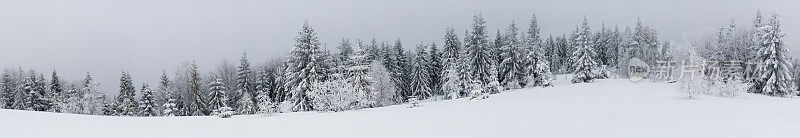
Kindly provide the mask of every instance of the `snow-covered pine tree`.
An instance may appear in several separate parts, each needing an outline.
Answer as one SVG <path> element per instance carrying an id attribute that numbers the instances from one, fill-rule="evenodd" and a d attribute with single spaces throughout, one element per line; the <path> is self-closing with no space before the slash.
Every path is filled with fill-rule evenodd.
<path id="1" fill-rule="evenodd" d="M 78 94 L 80 93 L 77 89 L 75 85 L 74 84 L 69 86 L 64 94 L 64 98 L 63 103 L 59 104 L 61 112 L 64 113 L 80 114 L 82 112 L 81 105 L 81 101 L 82 97 Z"/>
<path id="2" fill-rule="evenodd" d="M 176 102 L 177 102 L 176 100 L 171 93 L 172 92 L 166 91 L 161 91 L 165 93 L 166 102 L 162 105 L 163 107 L 162 115 L 165 116 L 176 116 L 178 110 Z"/>
<path id="3" fill-rule="evenodd" d="M 19 107 L 18 110 L 20 110 L 36 111 L 36 108 L 34 104 L 36 100 L 38 97 L 38 93 L 34 87 L 35 87 L 35 72 L 31 71 L 29 76 L 25 78 L 24 82 L 22 86 L 22 89 L 24 93 L 24 98 L 21 99 L 22 103 L 21 110 Z"/>
<path id="4" fill-rule="evenodd" d="M 655 63 L 656 58 L 658 55 L 659 44 L 657 39 L 656 30 L 651 27 L 647 26 L 642 23 L 640 18 L 637 18 L 636 26 L 635 26 L 632 39 L 632 47 L 636 49 L 634 55 L 640 58 L 646 62 L 650 64 Z"/>
<path id="5" fill-rule="evenodd" d="M 237 113 L 245 115 L 254 114 L 256 110 L 254 109 L 256 108 L 254 103 L 252 99 L 253 99 L 251 95 L 248 93 L 243 93 L 242 96 L 242 98 L 236 103 L 239 104 L 239 108 L 237 109 Z"/>
<path id="6" fill-rule="evenodd" d="M 590 34 L 591 32 L 589 27 L 587 18 L 584 16 L 581 24 L 576 35 L 578 37 L 575 39 L 576 45 L 576 51 L 573 52 L 571 60 L 573 61 L 571 65 L 575 68 L 574 75 L 571 81 L 573 83 L 587 83 L 592 81 L 597 78 L 597 63 L 594 58 L 596 54 L 593 48 Z"/>
<path id="7" fill-rule="evenodd" d="M 480 13 L 473 16 L 473 22 L 471 27 L 472 31 L 469 32 L 465 38 L 465 47 L 466 51 L 464 57 L 468 61 L 464 63 L 467 65 L 466 69 L 470 75 L 471 80 L 475 83 L 479 83 L 479 85 L 483 90 L 479 92 L 492 93 L 498 93 L 498 89 L 497 72 L 491 55 L 490 54 L 491 52 L 486 33 L 486 28 L 484 18 Z M 471 90 L 473 92 L 477 91 Z"/>
<path id="8" fill-rule="evenodd" d="M 442 77 L 440 73 L 441 73 L 443 69 L 443 66 L 441 60 L 441 53 L 439 52 L 437 47 L 435 43 L 431 43 L 430 46 L 429 57 L 428 70 L 430 77 L 430 86 L 432 94 L 437 95 L 444 95 L 444 94 L 441 89 L 442 85 L 442 81 L 441 83 Z"/>
<path id="9" fill-rule="evenodd" d="M 411 81 L 410 86 L 411 84 L 411 94 L 408 96 L 414 96 L 420 99 L 426 99 L 432 96 L 430 81 L 430 75 L 428 71 L 429 63 L 428 57 L 428 53 L 426 51 L 426 46 L 421 42 L 419 43 L 415 51 L 415 55 L 413 59 L 412 66 Z"/>
<path id="10" fill-rule="evenodd" d="M 461 96 L 465 94 L 468 86 L 465 78 L 462 78 L 462 76 L 467 76 L 462 74 L 463 68 L 462 59 L 460 58 L 462 53 L 461 43 L 456 34 L 455 33 L 455 29 L 451 27 L 446 29 L 444 37 L 444 42 L 442 56 L 442 70 L 441 74 L 442 80 L 440 81 L 442 84 L 441 91 L 446 94 L 446 98 L 451 99 L 459 98 Z"/>
<path id="11" fill-rule="evenodd" d="M 255 85 L 253 79 L 255 77 L 252 72 L 250 63 L 247 57 L 247 53 L 243 52 L 240 60 L 240 64 L 238 67 L 236 80 L 237 84 L 236 95 L 230 98 L 236 98 L 236 105 L 232 107 L 237 107 L 237 109 L 240 109 L 240 103 L 246 101 L 250 101 L 251 105 L 247 105 L 252 107 L 252 103 L 253 97 L 249 95 L 255 94 Z M 249 99 L 243 99 L 245 94 L 243 93 L 247 93 Z"/>
<path id="12" fill-rule="evenodd" d="M 29 77 L 26 77 L 26 75 L 22 68 L 19 68 L 17 72 L 14 75 L 15 88 L 13 96 L 13 108 L 11 109 L 22 110 L 26 110 L 31 106 L 27 103 L 29 103 L 30 99 L 28 99 L 29 95 L 28 90 L 26 88 L 30 79 Z M 32 81 L 31 84 L 29 85 L 32 85 Z"/>
<path id="13" fill-rule="evenodd" d="M 547 86 L 552 86 L 552 75 L 551 71 L 550 66 L 551 65 L 546 56 L 546 48 L 542 44 L 540 36 L 540 29 L 537 22 L 535 14 L 531 20 L 528 29 L 527 33 L 527 37 L 522 40 L 524 40 L 524 44 L 527 49 L 526 53 L 523 54 L 525 64 L 523 64 L 525 74 L 519 75 L 526 78 L 525 85 L 526 87 Z M 552 36 L 549 42 L 551 43 L 550 47 L 554 46 L 553 41 L 552 43 Z"/>
<path id="14" fill-rule="evenodd" d="M 14 99 L 15 91 L 16 91 L 14 86 L 15 86 L 13 78 L 11 76 L 10 71 L 6 70 L 4 70 L 2 78 L 2 81 L 0 85 L 2 85 L 0 89 L 2 89 L 3 95 L 2 99 L 4 103 L 5 104 L 1 105 L 5 109 L 14 109 L 13 104 L 14 106 Z"/>
<path id="15" fill-rule="evenodd" d="M 220 108 L 224 107 L 228 107 L 226 100 L 227 101 L 228 100 L 224 90 L 226 89 L 223 82 L 223 79 L 219 78 L 216 74 L 212 74 L 212 75 L 215 80 L 215 81 L 210 84 L 209 83 L 210 90 L 209 97 L 208 95 L 209 101 L 208 106 L 211 111 L 212 109 L 212 115 L 215 115 L 221 113 Z"/>
<path id="16" fill-rule="evenodd" d="M 387 52 L 390 58 L 387 62 L 387 69 L 393 74 L 392 78 L 396 85 L 397 83 L 397 90 L 401 95 L 399 100 L 405 101 L 410 92 L 410 77 L 409 73 L 410 71 L 408 63 L 408 59 L 405 53 L 400 39 L 396 39 L 395 43 L 391 49 Z"/>
<path id="17" fill-rule="evenodd" d="M 62 83 L 58 76 L 56 71 L 54 69 L 51 76 L 50 90 L 49 88 L 50 92 L 49 94 L 51 106 L 49 111 L 54 112 L 61 112 L 60 109 L 60 104 L 62 104 L 65 99 L 64 93 L 63 92 Z"/>
<path id="18" fill-rule="evenodd" d="M 500 63 L 499 67 L 501 71 L 498 73 L 503 76 L 500 76 L 501 84 L 504 89 L 517 89 L 521 88 L 525 81 L 525 64 L 523 59 L 526 52 L 523 46 L 523 43 L 518 36 L 520 32 L 518 31 L 520 30 L 516 25 L 515 21 L 512 21 L 506 31 L 505 36 L 502 37 L 504 42 L 500 42 L 504 45 L 500 48 L 501 53 L 499 63 Z"/>
<path id="19" fill-rule="evenodd" d="M 275 113 L 277 112 L 276 105 L 271 100 L 269 92 L 268 92 L 263 89 L 262 89 L 258 91 L 258 95 L 256 97 L 258 111 L 256 112 L 259 114 L 270 114 Z"/>
<path id="20" fill-rule="evenodd" d="M 758 30 L 760 36 L 756 36 L 760 42 L 761 48 L 758 52 L 757 61 L 763 64 L 758 71 L 760 75 L 749 89 L 748 91 L 752 93 L 756 93 L 773 96 L 787 97 L 788 96 L 794 95 L 794 87 L 789 70 L 793 65 L 787 60 L 786 55 L 787 50 L 784 42 L 783 41 L 784 34 L 780 29 L 780 22 L 777 14 L 773 13 L 772 14 L 767 23 L 763 24 Z"/>
<path id="21" fill-rule="evenodd" d="M 117 114 L 117 115 L 126 116 L 135 116 L 137 112 L 136 110 L 138 107 L 136 102 L 134 98 L 135 98 L 135 88 L 133 85 L 132 80 L 130 74 L 123 70 L 120 79 L 120 91 L 118 96 L 117 97 L 116 102 L 117 108 L 116 106 Z"/>
<path id="22" fill-rule="evenodd" d="M 156 109 L 158 105 L 157 105 L 155 100 L 153 91 L 150 89 L 148 84 L 146 83 L 145 82 L 142 86 L 141 93 L 142 94 L 141 98 L 139 102 L 139 110 L 138 115 L 141 116 L 159 116 L 159 111 Z"/>
<path id="23" fill-rule="evenodd" d="M 286 100 L 290 101 L 292 105 L 292 111 L 297 112 L 314 110 L 310 103 L 310 99 L 307 95 L 311 90 L 311 86 L 313 83 L 323 81 L 325 73 L 321 68 L 323 66 L 321 55 L 323 54 L 320 48 L 321 43 L 313 27 L 306 20 L 303 24 L 302 29 L 296 38 L 295 46 L 289 54 L 285 63 L 287 67 L 284 73 L 285 80 L 284 89 L 289 91 Z"/>
<path id="24" fill-rule="evenodd" d="M 203 98 L 202 86 L 202 82 L 200 73 L 196 61 L 193 60 L 189 67 L 189 69 L 186 73 L 187 77 L 186 81 L 187 81 L 186 86 L 188 102 L 190 103 L 187 103 L 188 115 L 201 116 L 209 115 L 210 111 L 206 103 Z M 179 105 L 180 108 L 180 102 Z"/>

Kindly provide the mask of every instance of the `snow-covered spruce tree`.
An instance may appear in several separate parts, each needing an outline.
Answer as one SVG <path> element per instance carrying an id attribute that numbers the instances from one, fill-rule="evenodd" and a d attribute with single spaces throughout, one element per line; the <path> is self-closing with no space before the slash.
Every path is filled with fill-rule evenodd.
<path id="1" fill-rule="evenodd" d="M 269 92 L 264 89 L 261 89 L 258 91 L 258 95 L 256 97 L 258 111 L 256 112 L 259 114 L 267 114 L 267 115 L 278 112 L 278 110 L 276 106 L 271 99 L 270 96 Z"/>
<path id="2" fill-rule="evenodd" d="M 426 99 L 432 96 L 430 85 L 430 75 L 428 71 L 428 65 L 429 61 L 428 58 L 428 54 L 425 50 L 426 48 L 425 44 L 420 43 L 417 47 L 414 58 L 412 62 L 411 84 L 411 96 L 415 96 L 420 99 Z"/>
<path id="3" fill-rule="evenodd" d="M 523 77 L 526 79 L 525 84 L 526 87 L 547 86 L 552 86 L 552 75 L 550 67 L 550 63 L 545 55 L 545 48 L 541 45 L 540 30 L 537 22 L 535 14 L 531 20 L 527 32 L 527 36 L 524 40 L 524 44 L 527 49 L 527 53 L 523 54 L 525 65 Z M 552 38 L 550 41 L 552 42 Z"/>
<path id="4" fill-rule="evenodd" d="M 239 108 L 235 111 L 237 111 L 237 113 L 245 115 L 254 114 L 256 111 L 256 107 L 252 99 L 253 99 L 251 95 L 248 93 L 242 93 L 242 97 L 238 102 L 237 100 L 237 104 L 239 104 Z"/>
<path id="5" fill-rule="evenodd" d="M 154 97 L 154 94 L 147 83 L 142 84 L 141 94 L 142 94 L 141 98 L 139 102 L 139 110 L 138 115 L 141 116 L 159 116 L 159 111 L 156 109 L 158 106 Z"/>
<path id="6" fill-rule="evenodd" d="M 462 63 L 463 59 L 460 58 L 462 53 L 461 43 L 456 34 L 454 28 L 451 27 L 446 29 L 444 37 L 444 42 L 442 56 L 442 66 L 441 79 L 442 87 L 441 85 L 442 92 L 446 94 L 446 98 L 451 99 L 459 98 L 461 96 L 465 94 L 468 86 L 466 81 L 466 77 L 462 78 L 462 76 L 467 76 L 462 73 L 464 67 Z"/>
<path id="7" fill-rule="evenodd" d="M 382 62 L 376 61 L 369 65 L 370 69 L 369 68 L 368 76 L 374 80 L 371 87 L 372 91 L 377 94 L 376 101 L 376 107 L 392 105 L 402 102 L 399 99 L 399 93 L 396 88 L 396 84 L 392 81 L 391 74 L 385 67 Z"/>
<path id="8" fill-rule="evenodd" d="M 133 85 L 131 77 L 128 72 L 122 71 L 122 73 L 120 79 L 120 91 L 118 96 L 117 97 L 115 105 L 117 105 L 116 110 L 116 115 L 127 116 L 135 116 L 137 112 L 136 110 L 138 107 L 136 102 L 134 98 L 135 98 L 135 88 Z"/>
<path id="9" fill-rule="evenodd" d="M 405 53 L 403 48 L 402 43 L 398 38 L 392 47 L 389 51 L 387 55 L 389 57 L 386 62 L 387 62 L 387 68 L 392 74 L 392 78 L 397 86 L 397 90 L 400 94 L 401 101 L 405 101 L 410 91 L 410 68 L 408 64 L 408 59 Z"/>
<path id="10" fill-rule="evenodd" d="M 31 106 L 27 103 L 29 103 L 30 99 L 28 99 L 29 95 L 28 91 L 26 88 L 27 83 L 30 79 L 31 78 L 25 76 L 27 75 L 25 73 L 20 67 L 17 72 L 14 76 L 15 87 L 13 97 L 14 101 L 13 99 L 12 109 L 21 110 L 25 110 Z M 31 84 L 29 85 L 32 85 L 32 81 Z"/>
<path id="11" fill-rule="evenodd" d="M 239 103 L 246 100 L 251 102 L 250 103 L 252 104 L 253 97 L 248 95 L 250 95 L 255 94 L 255 86 L 253 80 L 254 76 L 252 72 L 250 63 L 247 58 L 247 53 L 243 51 L 240 61 L 240 65 L 238 66 L 236 82 L 237 82 L 236 93 L 237 94 L 231 97 L 232 98 L 236 98 L 237 103 L 235 104 L 238 104 L 232 107 L 240 107 Z M 243 99 L 245 94 L 243 93 L 247 93 L 249 99 Z M 253 105 L 248 105 L 251 106 Z"/>
<path id="12" fill-rule="evenodd" d="M 499 66 L 500 70 L 501 77 L 500 75 L 501 84 L 504 89 L 518 89 L 522 87 L 525 81 L 525 64 L 523 59 L 526 52 L 523 46 L 523 42 L 518 35 L 520 34 L 519 29 L 516 25 L 515 21 L 512 21 L 506 31 L 505 36 L 503 36 L 503 40 L 505 41 L 500 49 L 501 53 L 500 57 L 501 57 Z"/>
<path id="13" fill-rule="evenodd" d="M 173 98 L 173 95 L 168 91 L 161 91 L 165 93 L 166 102 L 162 105 L 163 107 L 162 115 L 165 116 L 176 116 L 176 114 L 178 110 L 176 102 L 177 102 L 175 98 Z"/>
<path id="14" fill-rule="evenodd" d="M 306 20 L 303 24 L 302 29 L 296 38 L 295 46 L 287 58 L 286 67 L 284 74 L 285 80 L 284 87 L 287 91 L 287 101 L 291 102 L 291 110 L 297 112 L 314 110 L 310 103 L 310 99 L 307 95 L 311 90 L 311 84 L 322 81 L 325 77 L 321 66 L 323 66 L 321 57 L 323 53 L 320 49 L 320 45 L 322 45 L 313 27 Z"/>
<path id="15" fill-rule="evenodd" d="M 437 47 L 435 43 L 431 43 L 430 47 L 429 56 L 428 70 L 430 77 L 430 86 L 432 94 L 437 95 L 444 95 L 442 91 L 441 92 L 442 82 L 441 83 L 442 78 L 441 73 L 443 69 L 443 66 L 441 60 L 441 53 L 439 52 Z"/>
<path id="16" fill-rule="evenodd" d="M 221 113 L 220 108 L 224 107 L 228 107 L 228 106 L 226 101 L 228 100 L 224 90 L 226 89 L 223 82 L 223 79 L 219 78 L 216 74 L 212 74 L 213 78 L 215 78 L 215 81 L 210 84 L 209 83 L 210 90 L 209 97 L 208 95 L 209 101 L 208 106 L 210 110 L 212 110 L 211 116 L 212 115 L 216 115 L 220 113 Z"/>
<path id="17" fill-rule="evenodd" d="M 576 50 L 573 52 L 571 60 L 573 61 L 571 65 L 575 68 L 574 75 L 571 81 L 573 83 L 587 83 L 592 81 L 597 78 L 597 63 L 594 58 L 596 54 L 594 50 L 592 45 L 590 33 L 591 33 L 588 23 L 587 18 L 584 16 L 581 24 L 576 35 L 577 37 L 575 40 L 576 46 Z"/>
<path id="18" fill-rule="evenodd" d="M 65 99 L 64 93 L 63 92 L 62 83 L 55 70 L 54 69 L 51 76 L 50 91 L 49 96 L 51 105 L 49 111 L 54 112 L 60 113 L 61 112 L 60 108 L 60 104 L 62 104 Z"/>
<path id="19" fill-rule="evenodd" d="M 186 86 L 187 94 L 186 98 L 188 98 L 186 105 L 188 110 L 188 115 L 201 116 L 209 115 L 210 111 L 206 103 L 203 98 L 202 86 L 202 82 L 200 73 L 197 66 L 196 61 L 193 60 L 186 73 L 186 82 L 187 80 Z"/>
<path id="20" fill-rule="evenodd" d="M 13 78 L 11 76 L 10 71 L 6 70 L 4 70 L 2 78 L 2 82 L 0 82 L 2 86 L 0 86 L 2 90 L 3 94 L 2 101 L 3 99 L 4 104 L 0 106 L 3 106 L 4 109 L 14 109 L 13 104 L 14 106 L 14 96 L 16 89 L 15 91 L 15 86 Z"/>
<path id="21" fill-rule="evenodd" d="M 24 78 L 24 82 L 21 89 L 21 91 L 22 89 L 24 94 L 22 99 L 17 99 L 22 102 L 21 109 L 19 107 L 16 109 L 21 110 L 35 111 L 34 103 L 38 93 L 34 88 L 35 86 L 35 73 L 31 71 L 29 76 Z"/>
<path id="22" fill-rule="evenodd" d="M 777 14 L 773 13 L 768 22 L 761 26 L 758 30 L 759 32 L 757 38 L 760 42 L 761 41 L 756 60 L 762 64 L 759 70 L 760 75 L 749 89 L 748 91 L 752 93 L 756 93 L 773 96 L 787 97 L 793 95 L 795 86 L 791 83 L 792 79 L 789 70 L 792 66 L 790 62 L 787 59 L 785 55 L 787 51 L 786 46 L 783 40 L 784 33 L 780 29 L 780 22 Z"/>
<path id="23" fill-rule="evenodd" d="M 162 74 L 160 77 L 156 92 L 158 96 L 154 97 L 156 98 L 156 105 L 161 105 L 161 107 L 157 107 L 158 110 L 163 111 L 166 110 L 166 106 L 162 106 L 168 103 L 170 99 L 177 100 L 175 96 L 174 98 L 172 87 L 172 83 L 169 78 L 166 72 L 162 70 Z M 163 112 L 162 113 L 162 115 L 166 116 L 170 116 Z M 176 110 L 171 110 L 173 114 L 171 115 L 174 116 L 174 111 Z M 177 101 L 172 101 L 173 105 Z"/>
<path id="24" fill-rule="evenodd" d="M 37 108 L 37 111 L 49 111 L 52 105 L 52 101 L 50 95 L 47 91 L 48 86 L 47 85 L 46 80 L 43 75 L 44 74 L 38 74 L 35 84 L 35 88 L 38 93 L 39 91 L 39 96 L 36 100 L 39 105 Z"/>
<path id="25" fill-rule="evenodd" d="M 466 51 L 464 57 L 467 61 L 466 64 L 466 69 L 470 75 L 470 79 L 475 83 L 479 83 L 479 85 L 483 90 L 479 92 L 497 93 L 499 84 L 497 80 L 497 75 L 495 65 L 490 54 L 491 52 L 487 39 L 485 23 L 483 16 L 477 13 L 473 18 L 473 22 L 471 28 L 472 29 L 465 38 L 465 47 Z"/>
<path id="26" fill-rule="evenodd" d="M 633 52 L 634 57 L 640 58 L 646 62 L 650 64 L 656 63 L 655 62 L 659 48 L 656 30 L 651 27 L 647 26 L 642 23 L 640 18 L 637 18 L 637 22 L 634 30 L 632 38 L 632 46 L 634 49 L 634 54 Z"/>

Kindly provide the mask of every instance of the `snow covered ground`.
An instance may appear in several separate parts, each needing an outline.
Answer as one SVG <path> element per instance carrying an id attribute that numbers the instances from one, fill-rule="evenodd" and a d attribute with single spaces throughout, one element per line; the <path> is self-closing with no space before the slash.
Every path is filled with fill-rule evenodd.
<path id="1" fill-rule="evenodd" d="M 129 137 L 133 138 L 152 137 L 332 137 L 350 138 L 359 137 L 394 137 L 401 138 L 424 137 L 478 137 L 493 138 L 516 137 L 530 138 L 537 137 L 768 137 L 800 137 L 800 98 L 777 98 L 750 94 L 737 98 L 726 98 L 710 96 L 700 96 L 692 100 L 674 90 L 675 84 L 639 82 L 620 80 L 601 80 L 587 84 L 570 84 L 560 80 L 555 87 L 512 90 L 493 95 L 488 100 L 474 100 L 462 99 L 446 101 L 425 102 L 421 108 L 408 108 L 404 105 L 335 113 L 319 113 L 313 112 L 281 114 L 274 116 L 235 116 L 229 119 L 210 117 L 107 117 L 7 110 L 0 110 L 0 136 L 8 138 L 25 137 Z"/>

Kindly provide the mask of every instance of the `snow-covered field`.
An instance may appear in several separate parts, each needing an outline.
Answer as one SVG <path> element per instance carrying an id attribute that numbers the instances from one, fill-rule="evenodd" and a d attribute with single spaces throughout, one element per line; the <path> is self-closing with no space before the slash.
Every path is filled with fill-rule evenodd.
<path id="1" fill-rule="evenodd" d="M 274 116 L 235 116 L 229 119 L 210 117 L 109 117 L 63 114 L 9 110 L 0 110 L 0 137 L 10 138 L 25 137 L 119 137 L 141 138 L 146 137 L 325 137 L 353 138 L 358 137 L 395 137 L 399 138 L 434 137 L 479 137 L 494 138 L 517 137 L 527 138 L 542 137 L 750 137 L 800 137 L 800 98 L 777 98 L 750 94 L 737 98 L 727 98 L 708 96 L 700 96 L 692 100 L 674 90 L 675 84 L 639 82 L 620 80 L 601 80 L 587 84 L 571 84 L 559 81 L 556 87 L 513 90 L 494 95 L 485 100 L 474 100 L 462 99 L 446 101 L 425 102 L 421 108 L 408 108 L 404 105 L 354 111 L 330 113 L 318 113 L 314 112 L 279 114 Z"/>

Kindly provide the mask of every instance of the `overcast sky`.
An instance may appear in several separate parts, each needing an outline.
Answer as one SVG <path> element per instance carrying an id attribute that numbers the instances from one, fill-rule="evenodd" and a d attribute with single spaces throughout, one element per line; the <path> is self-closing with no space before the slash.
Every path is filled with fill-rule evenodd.
<path id="1" fill-rule="evenodd" d="M 131 72 L 137 87 L 146 82 L 155 85 L 162 69 L 172 72 L 181 62 L 195 58 L 204 71 L 209 71 L 220 61 L 225 58 L 237 61 L 242 50 L 247 51 L 252 62 L 258 63 L 271 56 L 284 56 L 290 49 L 303 20 L 308 19 L 317 29 L 320 38 L 332 49 L 341 38 L 374 38 L 390 41 L 399 38 L 410 48 L 421 41 L 440 43 L 445 27 L 454 26 L 461 37 L 475 12 L 484 14 L 492 37 L 497 29 L 504 28 L 514 19 L 524 28 L 533 13 L 537 15 L 544 34 L 560 35 L 569 32 L 576 26 L 583 15 L 587 16 L 595 32 L 601 24 L 626 26 L 633 24 L 637 16 L 657 28 L 661 39 L 680 43 L 688 32 L 695 32 L 725 25 L 733 19 L 742 26 L 749 26 L 755 11 L 760 8 L 765 12 L 775 11 L 780 14 L 789 49 L 793 54 L 800 50 L 797 46 L 800 19 L 799 2 L 790 0 L 658 0 L 654 1 L 636 0 L 491 0 L 484 1 L 464 0 L 401 0 L 319 1 L 217 0 L 0 0 L 0 66 L 28 69 L 34 68 L 48 76 L 51 69 L 57 69 L 64 78 L 71 80 L 80 79 L 86 71 L 91 71 L 107 93 L 118 92 L 118 76 L 123 69 Z"/>

